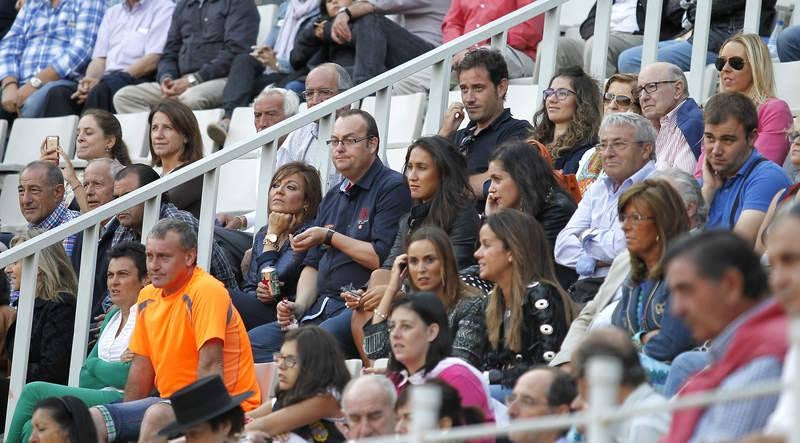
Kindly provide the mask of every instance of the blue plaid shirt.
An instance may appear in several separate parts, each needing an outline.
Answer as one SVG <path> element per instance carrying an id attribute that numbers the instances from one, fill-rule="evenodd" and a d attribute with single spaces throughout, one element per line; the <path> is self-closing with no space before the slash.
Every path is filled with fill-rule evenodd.
<path id="1" fill-rule="evenodd" d="M 97 33 L 105 11 L 104 0 L 61 0 L 54 9 L 48 0 L 28 0 L 21 9 L 9 31 L 0 42 L 0 79 L 15 77 L 22 85 L 42 70 L 52 67 L 62 79 L 78 79 L 90 60 Z"/>
<path id="2" fill-rule="evenodd" d="M 47 217 L 37 224 L 29 224 L 29 228 L 40 229 L 44 231 L 50 230 L 79 216 L 80 212 L 68 209 L 62 201 Z M 76 239 L 77 234 L 66 237 L 63 241 L 63 245 L 68 256 L 71 256 Z"/>

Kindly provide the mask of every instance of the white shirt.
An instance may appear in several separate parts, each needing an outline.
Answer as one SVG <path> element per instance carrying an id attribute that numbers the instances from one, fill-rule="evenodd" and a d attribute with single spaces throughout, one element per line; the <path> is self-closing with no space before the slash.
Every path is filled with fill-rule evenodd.
<path id="1" fill-rule="evenodd" d="M 137 305 L 134 304 L 131 308 L 126 322 L 118 336 L 116 333 L 120 326 L 122 315 L 121 311 L 117 311 L 104 328 L 98 340 L 98 357 L 102 360 L 109 362 L 119 362 L 122 355 L 127 349 L 133 332 L 136 319 Z"/>
<path id="2" fill-rule="evenodd" d="M 775 410 L 770 417 L 765 429 L 765 434 L 769 435 L 782 436 L 788 437 L 797 418 L 794 412 L 794 399 L 792 394 L 792 390 L 786 390 L 781 395 Z M 785 383 L 793 381 L 797 369 L 795 362 L 797 355 L 800 350 L 796 347 L 791 347 L 786 356 L 781 380 Z"/>
<path id="3" fill-rule="evenodd" d="M 613 31 L 632 34 L 639 31 L 639 28 L 636 16 L 636 12 L 637 0 L 616 0 L 612 5 L 611 11 L 610 28 Z"/>
<path id="4" fill-rule="evenodd" d="M 322 176 L 323 184 L 323 189 L 327 190 L 337 185 L 341 180 L 341 176 L 335 168 L 330 158 L 328 150 L 321 150 L 317 143 L 319 128 L 318 123 L 313 122 L 296 130 L 289 134 L 277 152 L 275 170 L 287 163 L 292 162 L 302 162 L 319 169 L 323 161 L 329 161 L 327 181 L 327 186 L 325 182 L 326 178 Z"/>

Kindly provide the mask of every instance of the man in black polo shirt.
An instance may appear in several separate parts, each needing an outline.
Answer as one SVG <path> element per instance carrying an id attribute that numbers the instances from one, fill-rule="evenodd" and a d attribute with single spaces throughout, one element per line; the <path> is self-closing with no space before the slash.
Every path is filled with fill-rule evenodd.
<path id="1" fill-rule="evenodd" d="M 272 361 L 272 355 L 279 350 L 282 340 L 281 326 L 288 326 L 294 322 L 318 324 L 336 336 L 346 356 L 358 357 L 352 338 L 350 327 L 352 311 L 346 308 L 342 293 L 347 286 L 358 288 L 366 284 L 372 271 L 378 268 L 388 255 L 397 232 L 399 218 L 410 210 L 411 198 L 409 189 L 402 174 L 387 168 L 377 157 L 379 141 L 377 126 L 372 116 L 362 110 L 349 110 L 340 114 L 334 125 L 329 143 L 333 165 L 344 178 L 339 185 L 331 188 L 322 200 L 314 226 L 291 239 L 291 246 L 295 252 L 308 252 L 304 261 L 294 301 L 282 301 L 277 306 L 278 321 L 252 329 L 249 333 L 256 363 Z"/>
<path id="2" fill-rule="evenodd" d="M 494 148 L 506 141 L 516 139 L 526 139 L 532 129 L 530 122 L 512 118 L 510 109 L 504 107 L 505 96 L 508 89 L 508 69 L 505 61 L 499 51 L 483 48 L 468 53 L 456 67 L 462 101 L 451 104 L 445 116 L 439 135 L 451 139 L 466 157 L 470 183 L 479 200 L 483 200 L 485 183 L 489 180 L 488 167 L 488 159 Z M 465 129 L 457 130 L 463 120 L 465 109 L 470 122 Z"/>

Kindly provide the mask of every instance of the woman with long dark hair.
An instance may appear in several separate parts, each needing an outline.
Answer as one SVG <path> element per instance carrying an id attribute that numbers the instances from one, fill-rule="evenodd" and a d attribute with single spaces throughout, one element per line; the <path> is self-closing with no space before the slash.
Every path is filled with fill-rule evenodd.
<path id="1" fill-rule="evenodd" d="M 254 420 L 246 426 L 246 431 L 261 431 L 273 436 L 293 432 L 308 440 L 312 439 L 318 442 L 339 442 L 345 440 L 331 420 L 342 416 L 339 400 L 346 384 L 350 378 L 343 355 L 339 349 L 337 341 L 330 333 L 315 325 L 306 325 L 290 331 L 286 334 L 280 352 L 275 354 L 274 361 L 278 368 L 278 378 L 277 397 L 273 406 L 267 403 L 247 414 Z"/>
<path id="2" fill-rule="evenodd" d="M 533 217 L 516 209 L 503 209 L 488 217 L 480 232 L 480 247 L 475 253 L 480 269 L 480 277 L 494 282 L 495 286 L 487 301 L 486 324 L 490 348 L 485 357 L 483 370 L 488 372 L 494 398 L 501 402 L 519 376 L 533 365 L 546 364 L 555 357 L 566 334 L 573 317 L 574 309 L 570 298 L 557 282 L 553 268 L 553 257 L 541 226 Z"/>
<path id="3" fill-rule="evenodd" d="M 70 396 L 62 397 L 49 397 L 42 400 L 35 406 L 32 420 L 33 424 L 33 431 L 29 441 L 37 443 L 97 443 L 98 439 L 92 419 L 88 409 L 79 398 Z"/>
<path id="4" fill-rule="evenodd" d="M 556 181 L 552 168 L 539 152 L 523 141 L 511 141 L 503 144 L 491 153 L 489 165 L 490 183 L 485 212 L 487 216 L 501 209 L 507 208 L 518 209 L 536 218 L 544 229 L 550 249 L 553 250 L 557 236 L 571 218 L 577 207 L 571 197 Z M 555 263 L 555 269 L 558 280 L 562 287 L 568 287 L 578 278 L 574 270 Z"/>
<path id="5" fill-rule="evenodd" d="M 601 114 L 602 104 L 600 90 L 595 81 L 578 66 L 560 69 L 551 80 L 548 88 L 543 91 L 544 106 L 534 115 L 534 127 L 530 138 L 546 145 L 552 156 L 554 169 L 561 170 L 566 174 L 575 174 L 578 170 L 579 162 L 585 152 L 595 145 L 602 116 Z"/>

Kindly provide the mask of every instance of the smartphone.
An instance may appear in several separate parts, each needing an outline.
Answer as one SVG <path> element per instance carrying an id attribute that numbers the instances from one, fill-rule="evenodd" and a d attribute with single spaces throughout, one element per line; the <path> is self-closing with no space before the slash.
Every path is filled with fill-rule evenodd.
<path id="1" fill-rule="evenodd" d="M 57 160 L 59 155 L 57 150 L 59 146 L 59 136 L 51 136 L 46 137 L 45 145 L 44 148 L 44 152 L 49 152 L 54 151 L 56 152 Z"/>
<path id="2" fill-rule="evenodd" d="M 407 263 L 400 263 L 399 266 L 400 272 L 402 273 L 406 271 L 407 269 Z"/>

